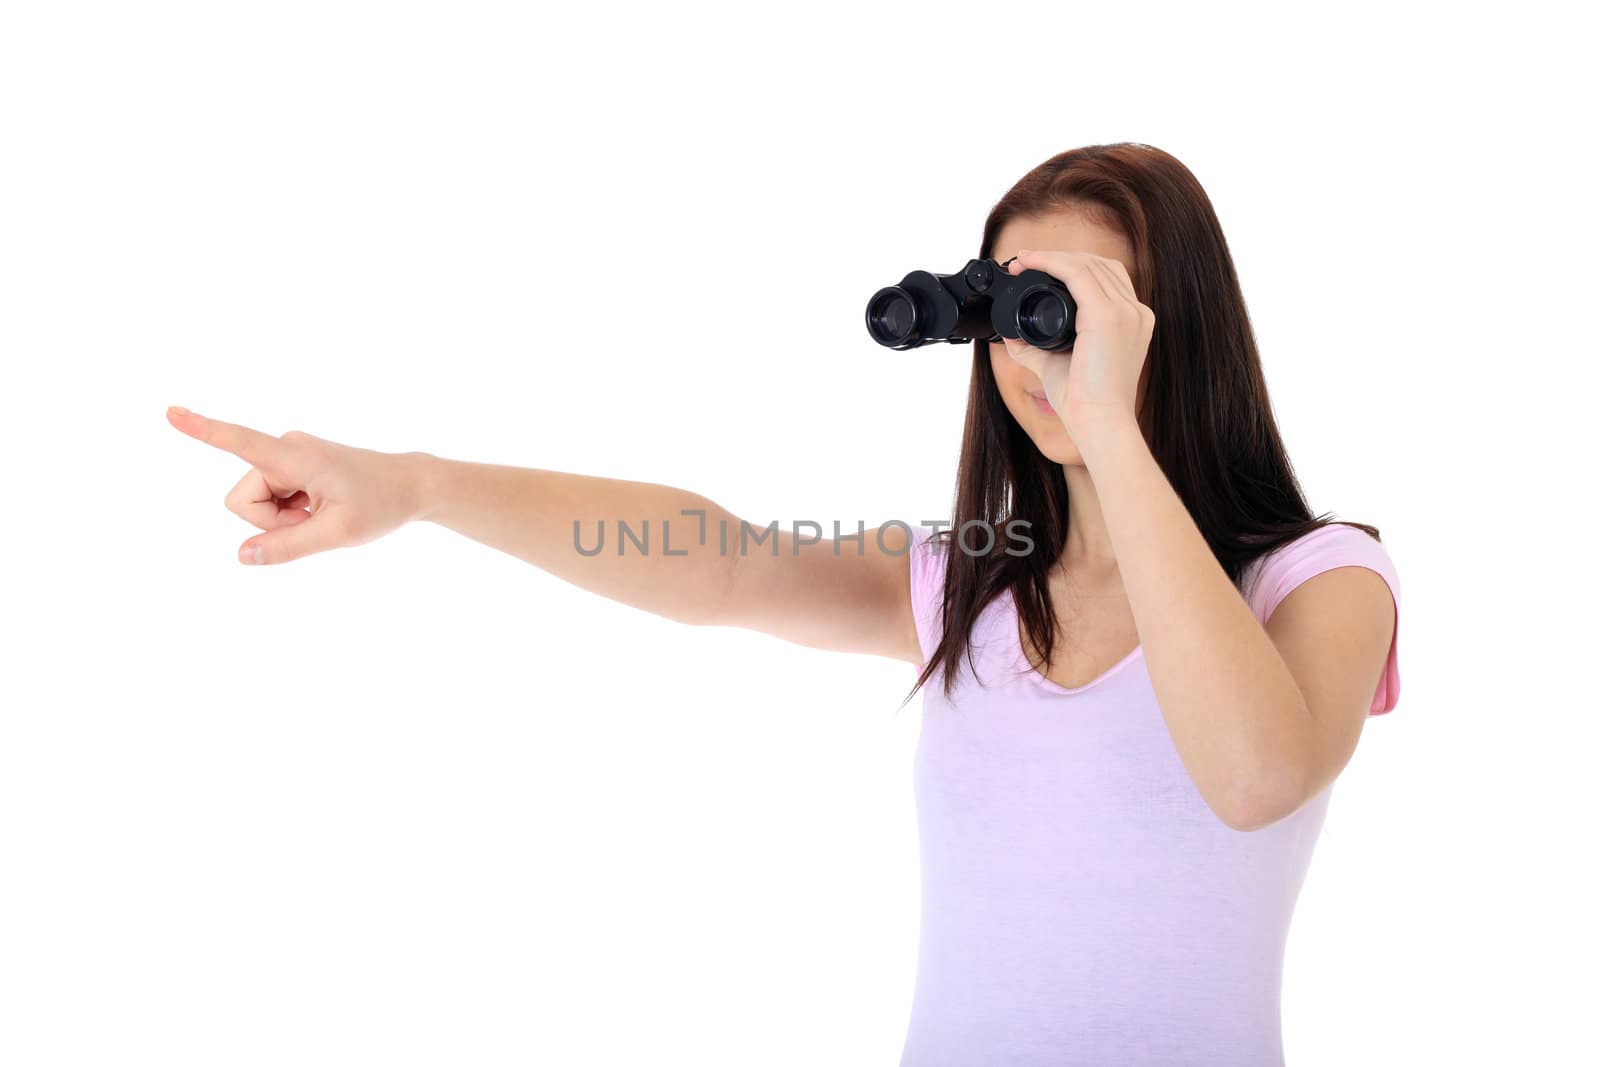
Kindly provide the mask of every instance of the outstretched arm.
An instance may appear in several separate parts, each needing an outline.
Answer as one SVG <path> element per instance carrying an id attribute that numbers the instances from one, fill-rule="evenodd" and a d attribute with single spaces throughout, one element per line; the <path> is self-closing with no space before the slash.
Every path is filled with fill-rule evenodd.
<path id="1" fill-rule="evenodd" d="M 842 539 L 813 541 L 775 527 L 746 522 L 703 495 L 670 486 L 544 470 L 457 461 L 413 452 L 421 504 L 418 516 L 508 553 L 581 588 L 687 624 L 741 627 L 816 648 L 881 655 L 921 663 L 910 607 L 906 530 L 896 526 Z"/>
<path id="2" fill-rule="evenodd" d="M 410 521 L 428 521 L 510 554 L 583 589 L 686 624 L 742 627 L 817 648 L 888 656 L 920 665 L 920 651 L 910 609 L 906 531 L 897 526 L 834 542 L 797 543 L 794 534 L 746 523 L 704 496 L 668 486 L 551 471 L 444 459 L 424 452 L 386 453 L 347 446 L 298 431 L 276 436 L 171 407 L 168 422 L 188 435 L 238 456 L 253 465 L 227 495 L 225 506 L 263 531 L 240 545 L 241 561 L 276 565 L 326 550 L 367 543 Z"/>

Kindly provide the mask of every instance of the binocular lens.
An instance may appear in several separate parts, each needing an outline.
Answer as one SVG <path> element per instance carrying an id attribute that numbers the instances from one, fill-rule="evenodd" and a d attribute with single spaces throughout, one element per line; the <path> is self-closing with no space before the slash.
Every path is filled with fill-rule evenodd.
<path id="1" fill-rule="evenodd" d="M 1037 347 L 1052 347 L 1059 344 L 1065 333 L 1067 318 L 1067 309 L 1059 295 L 1047 289 L 1039 289 L 1023 296 L 1018 305 L 1017 316 L 1019 333 L 1026 342 Z"/>
<path id="2" fill-rule="evenodd" d="M 897 346 L 914 338 L 917 326 L 917 315 L 914 301 L 904 289 L 896 286 L 879 291 L 869 304 L 867 314 L 868 327 L 875 340 L 886 346 Z"/>

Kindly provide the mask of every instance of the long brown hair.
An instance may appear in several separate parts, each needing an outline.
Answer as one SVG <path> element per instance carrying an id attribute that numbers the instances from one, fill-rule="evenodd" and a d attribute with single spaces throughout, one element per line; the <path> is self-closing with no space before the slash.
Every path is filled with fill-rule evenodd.
<path id="1" fill-rule="evenodd" d="M 1138 418 L 1143 438 L 1222 567 L 1236 585 L 1251 560 L 1336 519 L 1312 516 L 1289 460 L 1269 402 L 1259 354 L 1227 242 L 1208 197 L 1187 166 L 1162 150 L 1136 142 L 1082 147 L 1056 155 L 1030 171 L 1002 197 L 987 216 L 978 257 L 988 258 L 998 233 L 1010 219 L 1076 210 L 1125 235 L 1134 254 L 1132 278 L 1138 299 L 1156 313 Z M 1047 578 L 1067 544 L 1068 492 L 1062 467 L 1042 454 L 1008 410 L 996 386 L 987 342 L 976 340 L 951 526 L 934 536 L 946 562 L 940 642 L 906 699 L 942 667 L 944 694 L 952 694 L 964 654 L 972 667 L 971 638 L 974 623 L 990 601 L 1010 590 L 1029 640 L 1050 665 L 1058 634 Z M 990 525 L 993 535 L 987 555 L 955 549 L 953 535 L 971 524 Z M 1009 556 L 1006 524 L 1026 519 L 1034 551 Z M 975 529 L 962 543 L 981 544 L 985 538 Z M 1348 522 L 1377 539 L 1376 527 Z"/>

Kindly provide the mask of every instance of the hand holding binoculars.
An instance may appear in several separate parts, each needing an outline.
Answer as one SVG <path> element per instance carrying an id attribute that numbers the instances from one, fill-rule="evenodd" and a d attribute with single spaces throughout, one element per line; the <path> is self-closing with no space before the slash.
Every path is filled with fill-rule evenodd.
<path id="1" fill-rule="evenodd" d="M 1064 285 L 1046 272 L 1030 269 L 1013 276 L 1005 264 L 988 259 L 971 259 L 959 274 L 940 275 L 925 271 L 911 271 L 899 284 L 880 289 L 867 304 L 866 321 L 870 335 L 880 344 L 900 351 L 940 341 L 959 345 L 977 339 L 999 341 L 1002 337 L 1017 338 L 1040 350 L 1070 349 L 1075 338 L 1076 303 Z"/>

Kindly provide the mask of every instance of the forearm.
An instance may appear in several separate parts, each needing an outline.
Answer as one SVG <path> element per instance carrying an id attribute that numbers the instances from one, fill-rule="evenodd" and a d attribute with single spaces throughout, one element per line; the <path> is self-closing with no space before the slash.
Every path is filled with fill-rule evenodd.
<path id="1" fill-rule="evenodd" d="M 1213 807 L 1247 819 L 1253 811 L 1275 808 L 1283 797 L 1296 795 L 1312 724 L 1293 677 L 1266 632 L 1217 561 L 1180 498 L 1149 451 L 1135 424 L 1087 437 L 1082 450 L 1093 477 L 1141 641 L 1151 681 L 1174 744 L 1199 789 Z"/>
<path id="2" fill-rule="evenodd" d="M 431 522 L 514 556 L 580 588 L 686 624 L 707 624 L 716 619 L 731 587 L 736 551 L 722 552 L 719 532 L 725 522 L 735 545 L 741 520 L 703 496 L 670 486 L 544 470 L 452 460 L 419 452 L 409 454 L 416 493 L 418 520 Z M 624 537 L 619 524 L 625 524 L 633 537 Z"/>

